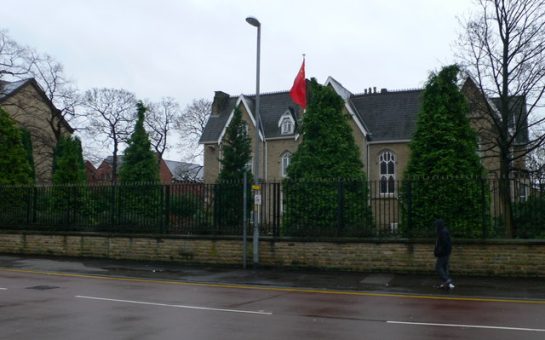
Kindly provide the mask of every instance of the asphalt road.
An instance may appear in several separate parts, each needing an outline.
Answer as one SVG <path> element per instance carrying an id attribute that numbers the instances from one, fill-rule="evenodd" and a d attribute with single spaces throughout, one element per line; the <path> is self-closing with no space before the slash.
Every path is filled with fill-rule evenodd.
<path id="1" fill-rule="evenodd" d="M 50 273 L 24 269 L 0 268 L 0 339 L 7 339 L 425 339 L 545 339 L 545 300 L 467 297 L 450 295 L 424 295 L 361 291 L 348 291 L 211 283 L 186 282 L 173 280 L 121 277 L 68 273 Z"/>

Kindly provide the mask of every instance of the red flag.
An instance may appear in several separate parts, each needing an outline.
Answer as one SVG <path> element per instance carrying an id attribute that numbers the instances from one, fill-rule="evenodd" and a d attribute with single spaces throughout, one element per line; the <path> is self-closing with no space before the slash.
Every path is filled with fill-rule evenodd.
<path id="1" fill-rule="evenodd" d="M 295 79 L 292 87 L 290 91 L 290 95 L 293 101 L 301 106 L 301 108 L 305 109 L 307 104 L 306 91 L 305 68 L 305 61 L 304 59 L 302 65 Z"/>

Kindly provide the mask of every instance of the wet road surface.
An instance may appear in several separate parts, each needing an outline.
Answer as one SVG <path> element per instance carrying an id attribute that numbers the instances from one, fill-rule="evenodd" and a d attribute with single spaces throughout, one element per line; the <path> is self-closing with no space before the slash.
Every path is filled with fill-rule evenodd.
<path id="1" fill-rule="evenodd" d="M 113 277 L 99 273 L 64 273 L 5 267 L 0 269 L 0 339 L 496 339 L 545 339 L 545 300 L 463 296 L 438 292 L 434 294 L 414 294 L 390 292 L 357 291 L 219 283 L 202 283 L 163 279 Z"/>

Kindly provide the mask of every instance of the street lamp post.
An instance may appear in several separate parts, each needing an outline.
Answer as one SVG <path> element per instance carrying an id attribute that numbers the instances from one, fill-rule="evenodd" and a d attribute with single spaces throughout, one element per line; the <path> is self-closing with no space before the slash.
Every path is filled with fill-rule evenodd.
<path id="1" fill-rule="evenodd" d="M 260 193 L 259 166 L 259 142 L 260 120 L 260 52 L 261 30 L 261 23 L 254 17 L 247 17 L 246 20 L 249 24 L 257 28 L 257 50 L 256 73 L 256 91 L 255 112 L 256 128 L 255 141 L 254 164 L 254 170 L 256 187 L 254 201 L 255 205 L 254 214 L 253 245 L 253 264 L 255 268 L 259 263 L 259 217 L 261 200 Z"/>

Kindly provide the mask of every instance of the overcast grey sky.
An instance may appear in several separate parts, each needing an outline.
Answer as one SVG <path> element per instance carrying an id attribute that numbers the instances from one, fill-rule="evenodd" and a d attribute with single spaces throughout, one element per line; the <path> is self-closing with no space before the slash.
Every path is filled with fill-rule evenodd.
<path id="1" fill-rule="evenodd" d="M 10 36 L 19 43 L 51 55 L 65 66 L 65 71 L 82 91 L 96 86 L 122 88 L 133 92 L 141 99 L 158 100 L 166 95 L 176 98 L 183 107 L 196 98 L 212 98 L 214 90 L 221 90 L 232 95 L 255 92 L 256 29 L 244 21 L 249 14 L 259 19 L 262 25 L 261 92 L 289 90 L 302 61 L 302 53 L 306 53 L 306 75 L 324 82 L 328 76 L 332 76 L 353 92 L 358 93 L 369 87 L 396 89 L 422 87 L 430 71 L 454 61 L 452 46 L 460 30 L 456 17 L 465 15 L 473 7 L 472 0 L 359 0 L 315 1 L 183 0 L 21 0 L 2 2 L 0 14 L 0 29 L 7 29 Z"/>

